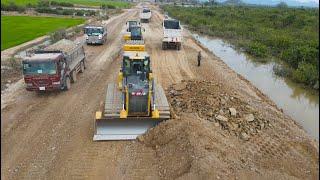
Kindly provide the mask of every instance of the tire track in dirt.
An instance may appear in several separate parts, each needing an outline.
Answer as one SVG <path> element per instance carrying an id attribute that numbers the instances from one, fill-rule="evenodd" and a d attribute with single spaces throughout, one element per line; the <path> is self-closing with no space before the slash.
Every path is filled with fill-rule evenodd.
<path id="1" fill-rule="evenodd" d="M 170 84 L 179 82 L 184 79 L 190 79 L 195 78 L 195 76 L 186 62 L 187 62 L 187 57 L 188 53 L 185 50 L 182 44 L 182 48 L 180 51 L 174 50 L 162 50 L 162 46 L 163 30 L 161 25 L 163 18 L 158 11 L 153 11 L 153 15 L 152 20 L 146 27 L 146 31 L 145 36 L 147 49 L 150 54 L 151 58 L 153 71 L 155 75 L 156 79 L 162 86 L 166 87 Z"/>

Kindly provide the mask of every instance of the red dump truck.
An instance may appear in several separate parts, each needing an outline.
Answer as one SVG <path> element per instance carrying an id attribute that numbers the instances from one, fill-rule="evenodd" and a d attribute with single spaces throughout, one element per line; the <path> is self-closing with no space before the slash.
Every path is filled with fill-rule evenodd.
<path id="1" fill-rule="evenodd" d="M 69 40 L 63 39 L 49 46 L 43 50 L 36 51 L 32 54 L 22 60 L 23 69 L 23 73 L 26 86 L 26 90 L 31 91 L 41 91 L 64 90 L 69 90 L 72 83 L 77 80 L 77 73 L 80 72 L 82 73 L 86 67 L 86 60 L 83 45 L 74 42 Z"/>

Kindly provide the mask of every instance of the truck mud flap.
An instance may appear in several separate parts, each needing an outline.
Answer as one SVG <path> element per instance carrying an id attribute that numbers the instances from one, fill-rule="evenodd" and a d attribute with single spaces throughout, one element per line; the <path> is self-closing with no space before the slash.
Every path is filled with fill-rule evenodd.
<path id="1" fill-rule="evenodd" d="M 155 126 L 163 120 L 157 119 L 157 120 L 149 118 L 128 118 L 124 119 L 116 118 L 114 119 L 99 119 L 95 120 L 95 133 L 93 139 L 94 141 L 113 140 L 133 140 L 137 138 L 137 136 L 144 134 L 147 130 Z"/>

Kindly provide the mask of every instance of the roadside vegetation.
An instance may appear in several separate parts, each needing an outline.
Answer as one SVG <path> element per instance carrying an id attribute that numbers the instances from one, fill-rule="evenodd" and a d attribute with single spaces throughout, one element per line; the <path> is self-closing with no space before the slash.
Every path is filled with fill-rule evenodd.
<path id="1" fill-rule="evenodd" d="M 200 7 L 190 7 L 164 6 L 163 9 L 168 12 L 170 16 L 178 19 L 189 26 L 189 29 L 212 36 L 222 38 L 228 40 L 237 47 L 243 49 L 249 54 L 263 61 L 269 61 L 273 59 L 280 61 L 281 66 L 277 66 L 275 69 L 276 74 L 289 77 L 297 82 L 316 89 L 320 88 L 319 87 L 319 9 L 288 8 L 282 7 L 266 8 L 268 7 L 222 6 Z"/>
<path id="2" fill-rule="evenodd" d="M 51 0 L 53 1 L 49 0 L 2 0 L 1 3 L 2 6 L 8 6 L 9 4 L 13 4 L 18 6 L 21 7 L 36 6 L 40 3 L 44 2 L 45 3 L 50 2 L 51 5 L 61 6 L 70 7 L 75 5 L 75 4 L 79 5 L 90 6 L 99 6 L 103 5 L 115 8 L 128 8 L 130 7 L 130 3 L 129 2 L 121 1 L 101 0 Z"/>
<path id="3" fill-rule="evenodd" d="M 18 45 L 36 38 L 53 32 L 60 29 L 67 28 L 83 23 L 84 23 L 85 19 L 67 18 L 42 17 L 20 16 L 1 16 L 1 51 L 8 48 Z"/>

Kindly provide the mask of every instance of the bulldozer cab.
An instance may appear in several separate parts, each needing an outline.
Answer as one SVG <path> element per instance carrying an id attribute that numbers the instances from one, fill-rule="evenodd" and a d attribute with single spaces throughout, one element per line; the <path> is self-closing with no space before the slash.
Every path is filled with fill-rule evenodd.
<path id="1" fill-rule="evenodd" d="M 142 27 L 140 26 L 132 26 L 131 29 L 131 40 L 143 40 L 142 35 Z"/>
<path id="2" fill-rule="evenodd" d="M 152 88 L 152 79 L 149 79 L 150 67 L 150 59 L 148 55 L 144 52 L 126 52 L 123 58 L 122 75 L 124 80 L 123 82 L 124 86 L 123 90 L 128 92 L 124 94 L 128 97 L 125 108 L 127 112 L 127 116 L 151 116 L 150 110 L 151 108 L 151 100 L 149 94 L 151 94 Z"/>
<path id="3" fill-rule="evenodd" d="M 127 28 L 127 32 L 131 32 L 131 27 L 136 26 L 140 26 L 141 25 L 139 21 L 137 20 L 130 20 L 126 22 Z"/>
<path id="4" fill-rule="evenodd" d="M 133 57 L 133 58 L 128 55 L 123 57 L 123 63 L 122 70 L 124 77 L 131 75 L 135 75 L 148 74 L 150 71 L 150 58 L 149 56 L 139 57 L 139 53 L 136 53 L 136 57 Z"/>

